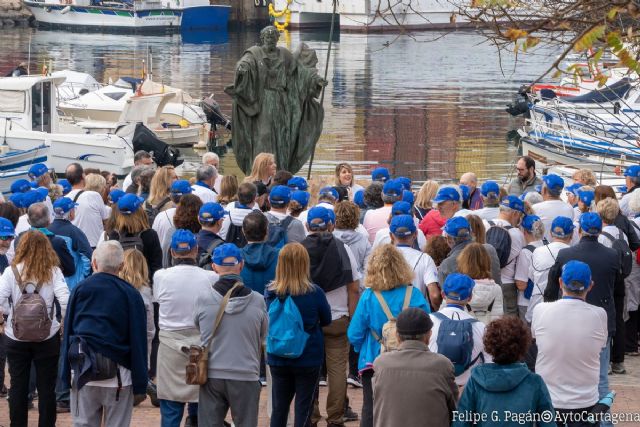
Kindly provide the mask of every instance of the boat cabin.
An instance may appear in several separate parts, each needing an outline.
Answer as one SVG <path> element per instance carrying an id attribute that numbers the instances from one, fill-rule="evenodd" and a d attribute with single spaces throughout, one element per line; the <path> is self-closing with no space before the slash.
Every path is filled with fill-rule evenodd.
<path id="1" fill-rule="evenodd" d="M 0 126 L 17 126 L 24 130 L 50 133 L 58 131 L 57 98 L 57 86 L 65 81 L 65 77 L 37 76 L 25 76 L 0 78 Z"/>

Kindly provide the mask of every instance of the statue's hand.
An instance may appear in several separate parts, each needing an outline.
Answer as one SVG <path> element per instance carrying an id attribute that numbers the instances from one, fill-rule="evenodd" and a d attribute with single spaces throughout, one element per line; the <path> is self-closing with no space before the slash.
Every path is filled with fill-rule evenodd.
<path id="1" fill-rule="evenodd" d="M 237 68 L 238 73 L 243 74 L 245 74 L 249 72 L 250 68 L 248 63 L 244 62 L 240 62 L 238 65 L 238 70 Z"/>
<path id="2" fill-rule="evenodd" d="M 322 78 L 321 77 L 318 81 L 318 85 L 320 85 L 320 87 L 326 87 L 328 83 L 328 81 Z"/>

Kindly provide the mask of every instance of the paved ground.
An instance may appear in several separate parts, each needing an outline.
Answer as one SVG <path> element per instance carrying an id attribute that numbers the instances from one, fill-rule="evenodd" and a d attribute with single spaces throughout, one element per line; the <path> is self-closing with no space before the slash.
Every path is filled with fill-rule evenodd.
<path id="1" fill-rule="evenodd" d="M 614 416 L 634 416 L 636 420 L 640 420 L 640 357 L 627 358 L 626 363 L 628 374 L 624 375 L 610 375 L 611 388 L 618 393 L 613 408 Z M 153 407 L 147 400 L 134 410 L 133 420 L 131 425 L 137 427 L 156 427 L 160 425 L 159 409 Z M 354 410 L 359 413 L 362 405 L 362 390 L 349 387 L 349 397 Z M 266 413 L 266 387 L 263 391 L 261 398 L 259 427 L 268 427 L 268 419 Z M 6 399 L 0 403 L 0 427 L 9 427 L 8 407 Z M 69 414 L 58 415 L 57 427 L 72 426 L 72 421 Z M 29 426 L 37 426 L 37 420 L 38 414 L 36 409 L 29 411 Z M 628 426 L 640 426 L 640 421 L 621 422 L 617 425 Z M 323 408 L 327 388 L 321 387 L 321 408 Z M 358 427 L 358 422 L 347 423 L 348 427 Z M 323 420 L 319 425 L 323 427 L 325 424 Z"/>

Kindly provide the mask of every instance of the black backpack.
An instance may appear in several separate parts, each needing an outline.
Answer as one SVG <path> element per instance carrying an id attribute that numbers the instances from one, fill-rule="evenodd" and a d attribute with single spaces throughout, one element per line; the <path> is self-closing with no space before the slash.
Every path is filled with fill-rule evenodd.
<path id="1" fill-rule="evenodd" d="M 616 250 L 619 254 L 621 259 L 621 272 L 624 278 L 628 277 L 631 272 L 633 263 L 633 254 L 628 244 L 624 239 L 624 234 L 619 228 L 618 231 L 619 233 L 617 238 L 607 232 L 603 231 L 602 230 L 601 234 L 609 239 L 612 243 L 612 248 Z"/>
<path id="2" fill-rule="evenodd" d="M 143 253 L 144 246 L 144 242 L 140 236 L 144 230 L 134 235 L 121 235 L 116 232 L 116 238 L 111 238 L 108 240 L 115 240 L 119 241 L 124 251 L 128 249 L 136 249 Z"/>
<path id="3" fill-rule="evenodd" d="M 213 251 L 214 253 L 215 248 L 225 243 L 225 240 L 218 238 L 213 240 L 209 246 L 206 251 L 201 254 L 198 261 L 198 266 L 201 268 L 210 269 L 210 267 Z"/>
<path id="4" fill-rule="evenodd" d="M 149 203 L 145 203 L 145 211 L 147 215 L 148 219 L 149 226 L 152 226 L 157 215 L 161 212 L 161 209 L 172 199 L 168 196 L 155 206 L 153 206 Z"/>
<path id="5" fill-rule="evenodd" d="M 225 239 L 227 243 L 231 243 L 235 244 L 238 248 L 242 248 L 247 245 L 247 241 L 245 237 L 241 226 L 236 225 L 231 222 Z"/>
<path id="6" fill-rule="evenodd" d="M 499 260 L 500 268 L 504 268 L 514 260 L 509 260 L 512 242 L 508 230 L 514 227 L 510 226 L 497 226 L 493 221 L 489 221 L 490 227 L 486 233 L 486 242 L 495 248 Z"/>

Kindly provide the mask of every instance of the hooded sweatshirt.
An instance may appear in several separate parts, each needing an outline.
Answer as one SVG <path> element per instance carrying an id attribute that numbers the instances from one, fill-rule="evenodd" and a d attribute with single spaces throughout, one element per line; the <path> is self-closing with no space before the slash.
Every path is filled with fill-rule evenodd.
<path id="1" fill-rule="evenodd" d="M 475 415 L 480 420 L 475 426 L 493 426 L 498 424 L 503 427 L 512 426 L 534 426 L 531 417 L 538 417 L 538 427 L 555 426 L 554 417 L 546 418 L 549 413 L 553 414 L 553 407 L 548 389 L 540 375 L 531 372 L 524 363 L 516 363 L 504 365 L 489 363 L 476 366 L 473 370 L 458 404 L 457 413 L 463 415 L 463 419 L 458 419 L 452 423 L 454 427 L 474 425 L 471 418 Z M 485 418 L 480 418 L 481 414 L 486 414 Z"/>
<path id="2" fill-rule="evenodd" d="M 491 279 L 476 279 L 474 287 L 472 291 L 472 298 L 469 303 L 474 317 L 486 325 L 493 320 L 500 318 L 503 314 L 503 297 L 502 288 Z"/>
<path id="3" fill-rule="evenodd" d="M 263 242 L 259 243 L 251 243 L 241 249 L 243 254 L 244 262 L 244 267 L 241 273 L 242 279 L 245 285 L 261 295 L 263 295 L 267 284 L 274 280 L 279 251 L 270 246 L 269 244 Z"/>
<path id="4" fill-rule="evenodd" d="M 354 281 L 354 277 L 357 273 L 352 272 L 348 254 L 342 242 L 334 237 L 333 234 L 326 232 L 317 232 L 309 235 L 300 243 L 306 248 L 310 258 L 310 269 L 312 281 L 323 289 L 326 293 L 342 287 Z"/>
<path id="5" fill-rule="evenodd" d="M 266 336 L 268 325 L 268 316 L 263 296 L 242 285 L 232 293 L 217 331 L 209 346 L 208 373 L 208 378 L 245 381 L 258 381 L 260 368 L 261 348 Z M 224 275 L 209 291 L 199 296 L 195 308 L 195 324 L 199 328 L 202 342 L 206 344 L 212 335 L 214 323 L 225 294 L 233 287 L 235 283 L 242 280 L 240 276 L 234 275 Z"/>
<path id="6" fill-rule="evenodd" d="M 368 240 L 368 237 L 359 232 L 354 230 L 344 230 L 346 229 L 339 230 L 337 229 L 332 232 L 334 236 L 350 248 L 356 259 L 359 271 L 363 275 L 365 271 L 366 260 L 371 252 L 371 245 Z"/>

